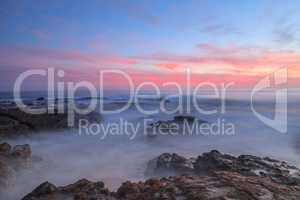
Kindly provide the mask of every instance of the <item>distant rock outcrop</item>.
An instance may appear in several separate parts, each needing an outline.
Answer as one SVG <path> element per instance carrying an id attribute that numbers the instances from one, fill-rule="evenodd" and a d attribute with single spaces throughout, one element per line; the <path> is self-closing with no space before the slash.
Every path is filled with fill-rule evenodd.
<path id="1" fill-rule="evenodd" d="M 168 133 L 171 135 L 175 134 L 175 133 L 179 135 L 189 135 L 193 133 L 186 130 L 188 130 L 195 125 L 199 126 L 199 125 L 208 123 L 207 121 L 200 119 L 197 118 L 193 116 L 185 115 L 177 115 L 171 120 L 159 120 L 149 124 L 147 128 L 147 136 L 153 137 L 159 135 L 159 134 L 164 135 L 168 135 Z"/>
<path id="2" fill-rule="evenodd" d="M 67 112 L 65 113 L 57 113 L 33 114 L 27 113 L 17 108 L 12 108 L 8 109 L 0 109 L 0 136 L 5 137 L 12 137 L 20 135 L 29 134 L 34 132 L 38 132 L 44 130 L 57 130 L 69 128 L 68 125 L 68 116 Z M 75 115 L 75 124 L 76 126 L 79 119 L 86 119 L 92 122 L 100 122 L 100 114 L 93 112 L 87 115 Z"/>

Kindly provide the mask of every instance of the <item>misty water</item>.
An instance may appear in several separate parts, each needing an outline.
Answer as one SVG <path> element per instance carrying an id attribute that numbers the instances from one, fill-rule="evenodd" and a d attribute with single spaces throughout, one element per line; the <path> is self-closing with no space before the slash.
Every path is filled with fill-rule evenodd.
<path id="1" fill-rule="evenodd" d="M 141 131 L 132 139 L 127 134 L 109 135 L 103 139 L 101 134 L 97 135 L 79 134 L 78 130 L 74 129 L 58 132 L 46 132 L 28 137 L 23 137 L 6 141 L 12 144 L 31 144 L 33 160 L 32 168 L 18 173 L 16 185 L 5 192 L 3 199 L 19 199 L 43 182 L 48 181 L 56 185 L 63 185 L 70 184 L 80 179 L 84 178 L 95 181 L 102 181 L 112 190 L 116 189 L 123 182 L 127 180 L 136 181 L 145 179 L 144 172 L 148 161 L 164 152 L 177 153 L 188 157 L 200 155 L 201 153 L 216 149 L 222 152 L 235 155 L 246 154 L 261 156 L 269 156 L 300 167 L 300 140 L 299 136 L 300 132 L 300 100 L 298 92 L 289 94 L 288 111 L 288 133 L 281 133 L 266 125 L 255 116 L 250 108 L 249 95 L 240 93 L 230 95 L 226 102 L 226 112 L 207 115 L 203 115 L 192 108 L 191 114 L 210 123 L 217 123 L 217 119 L 222 119 L 224 123 L 231 123 L 235 125 L 235 135 L 220 135 L 216 134 L 202 135 L 159 135 L 155 137 L 148 137 Z M 176 114 L 171 115 L 160 113 L 148 116 L 138 111 L 134 105 L 120 114 L 101 114 L 101 123 L 105 125 L 114 122 L 119 123 L 120 117 L 135 124 L 141 122 L 146 118 L 157 120 L 163 120 L 172 119 Z M 275 106 L 272 94 L 258 99 L 255 104 L 256 111 L 272 118 Z M 204 99 L 201 103 L 202 108 L 207 110 L 215 108 L 219 109 L 218 101 L 211 99 Z M 144 108 L 151 109 L 159 106 L 159 102 L 155 100 L 145 100 L 142 104 Z M 109 108 L 119 104 L 121 100 L 112 98 L 105 105 Z M 176 101 L 169 103 L 175 107 Z"/>

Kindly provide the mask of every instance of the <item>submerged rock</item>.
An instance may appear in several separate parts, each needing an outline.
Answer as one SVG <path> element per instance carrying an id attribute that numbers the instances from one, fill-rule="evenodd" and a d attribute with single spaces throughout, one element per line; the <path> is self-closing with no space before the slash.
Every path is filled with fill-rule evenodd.
<path id="1" fill-rule="evenodd" d="M 190 130 L 196 129 L 195 128 L 193 128 L 195 126 L 201 126 L 199 125 L 208 123 L 207 121 L 199 119 L 193 116 L 180 115 L 176 116 L 171 120 L 165 120 L 167 121 L 160 120 L 155 122 L 148 125 L 147 130 L 147 136 L 151 136 L 149 137 L 160 135 L 158 134 L 165 135 L 175 135 L 173 134 L 180 135 L 189 135 L 193 134 Z"/>

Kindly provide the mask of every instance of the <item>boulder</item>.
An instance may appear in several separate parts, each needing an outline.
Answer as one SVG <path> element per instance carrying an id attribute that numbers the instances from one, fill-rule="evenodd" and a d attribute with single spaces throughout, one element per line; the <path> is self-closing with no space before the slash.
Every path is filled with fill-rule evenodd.
<path id="1" fill-rule="evenodd" d="M 175 153 L 171 154 L 167 153 L 164 153 L 159 156 L 149 161 L 145 173 L 146 177 L 164 176 L 173 175 L 179 173 L 189 173 L 193 171 L 194 170 L 194 166 L 193 161 L 194 163 L 195 159 L 188 159 Z"/>
<path id="2" fill-rule="evenodd" d="M 29 194 L 23 198 L 24 200 L 27 199 L 32 199 L 29 197 L 34 196 L 36 198 L 43 197 L 41 196 L 46 196 L 57 191 L 58 190 L 56 186 L 51 183 L 47 182 L 44 182 L 35 189 Z"/>

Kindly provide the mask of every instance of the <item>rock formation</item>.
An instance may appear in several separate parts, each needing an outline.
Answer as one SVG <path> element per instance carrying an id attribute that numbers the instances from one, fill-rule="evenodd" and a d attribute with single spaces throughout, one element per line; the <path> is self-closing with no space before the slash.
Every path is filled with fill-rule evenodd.
<path id="1" fill-rule="evenodd" d="M 154 159 L 149 161 L 146 174 L 150 176 L 157 176 L 163 174 L 160 172 L 172 172 L 173 176 L 161 178 L 151 178 L 144 182 L 135 183 L 128 181 L 122 184 L 116 192 L 111 192 L 105 187 L 103 182 L 92 182 L 84 179 L 70 185 L 58 187 L 48 182 L 43 183 L 30 193 L 23 198 L 23 200 L 61 200 L 65 199 L 86 200 L 191 200 L 227 200 L 231 199 L 240 200 L 300 200 L 299 169 L 289 165 L 287 163 L 268 158 L 263 158 L 247 155 L 236 157 L 218 152 L 215 150 L 197 157 L 188 159 L 178 155 L 165 153 Z"/>
<path id="2" fill-rule="evenodd" d="M 17 108 L 3 109 L 3 107 L 0 111 L 0 137 L 13 137 L 22 134 L 22 135 L 40 131 L 45 130 L 57 130 L 69 128 L 67 123 L 68 117 L 67 111 L 64 113 L 58 113 L 32 114 L 24 112 Z M 75 115 L 75 126 L 79 119 L 86 119 L 92 122 L 100 122 L 100 115 L 95 112 L 93 112 L 87 115 Z"/>

